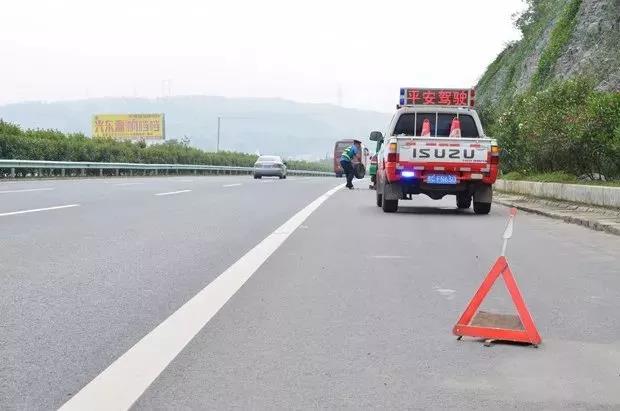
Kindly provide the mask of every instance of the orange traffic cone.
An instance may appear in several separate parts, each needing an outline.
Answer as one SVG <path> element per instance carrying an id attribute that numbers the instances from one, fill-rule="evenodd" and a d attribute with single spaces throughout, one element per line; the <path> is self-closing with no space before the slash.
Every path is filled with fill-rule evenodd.
<path id="1" fill-rule="evenodd" d="M 450 135 L 449 133 L 449 137 L 461 137 L 461 132 L 460 121 L 458 117 L 454 117 L 452 121 Z"/>
<path id="2" fill-rule="evenodd" d="M 421 134 L 422 137 L 430 137 L 431 135 L 431 130 L 430 123 L 429 119 L 425 118 L 423 122 Z"/>

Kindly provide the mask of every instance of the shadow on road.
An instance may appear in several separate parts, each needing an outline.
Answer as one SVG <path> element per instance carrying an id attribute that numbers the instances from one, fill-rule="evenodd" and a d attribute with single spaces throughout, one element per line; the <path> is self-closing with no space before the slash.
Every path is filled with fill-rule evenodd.
<path id="1" fill-rule="evenodd" d="M 472 216 L 476 215 L 470 210 L 460 210 L 456 208 L 423 207 L 417 206 L 411 207 L 407 207 L 399 206 L 398 213 L 407 214 L 405 213 L 411 214 L 434 215 L 453 215 Z"/>

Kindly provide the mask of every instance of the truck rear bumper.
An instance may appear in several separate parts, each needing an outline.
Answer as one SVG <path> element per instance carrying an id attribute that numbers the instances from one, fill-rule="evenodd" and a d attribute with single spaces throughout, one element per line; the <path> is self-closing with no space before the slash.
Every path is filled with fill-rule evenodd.
<path id="1" fill-rule="evenodd" d="M 418 179 L 413 179 L 409 181 L 400 181 L 386 184 L 383 192 L 384 198 L 389 200 L 406 199 L 411 195 L 424 194 L 433 199 L 440 199 L 447 195 L 454 195 L 460 193 L 466 192 L 474 196 L 474 201 L 485 202 L 491 202 L 492 196 L 492 186 L 481 181 L 462 181 L 454 185 L 446 185 L 428 184 Z"/>

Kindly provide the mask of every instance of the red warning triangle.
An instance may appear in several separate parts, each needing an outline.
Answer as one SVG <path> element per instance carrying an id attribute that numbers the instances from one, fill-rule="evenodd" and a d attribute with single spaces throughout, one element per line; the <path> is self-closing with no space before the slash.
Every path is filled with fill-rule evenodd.
<path id="1" fill-rule="evenodd" d="M 479 337 L 491 340 L 511 341 L 529 343 L 537 346 L 542 340 L 527 308 L 505 257 L 501 255 L 496 261 L 462 315 L 453 329 L 453 333 L 460 337 L 464 336 Z M 487 313 L 482 311 L 475 313 L 497 279 L 501 274 L 517 310 L 518 316 Z"/>

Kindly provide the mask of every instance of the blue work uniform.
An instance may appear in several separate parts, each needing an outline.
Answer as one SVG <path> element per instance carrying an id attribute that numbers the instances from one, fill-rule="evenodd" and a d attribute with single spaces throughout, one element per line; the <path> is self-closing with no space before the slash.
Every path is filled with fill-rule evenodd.
<path id="1" fill-rule="evenodd" d="M 347 179 L 346 188 L 354 188 L 352 183 L 354 175 L 354 171 L 352 163 L 352 159 L 356 157 L 359 152 L 359 148 L 353 145 L 346 148 L 343 152 L 340 159 L 340 163 L 343 170 L 346 175 L 346 181 Z"/>
<path id="2" fill-rule="evenodd" d="M 354 145 L 347 147 L 343 152 L 341 156 L 340 161 L 346 161 L 351 162 L 354 157 L 359 153 L 359 149 Z"/>

